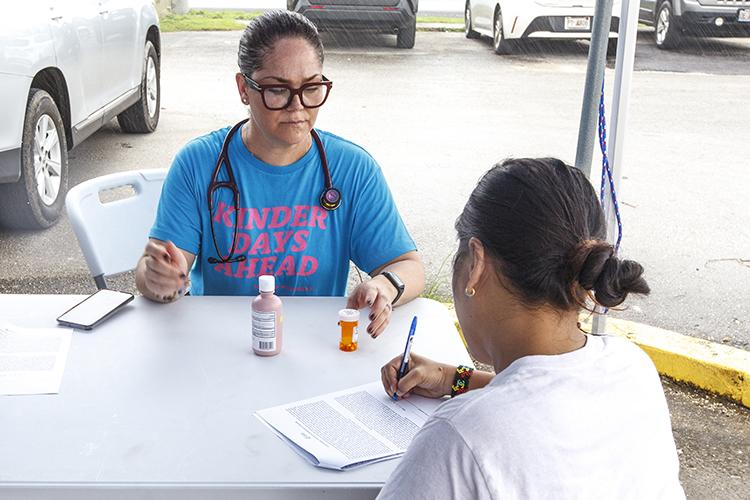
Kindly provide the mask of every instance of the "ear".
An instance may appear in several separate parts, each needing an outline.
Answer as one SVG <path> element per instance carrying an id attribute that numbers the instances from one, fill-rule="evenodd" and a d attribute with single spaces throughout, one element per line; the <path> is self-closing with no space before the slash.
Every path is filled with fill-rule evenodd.
<path id="1" fill-rule="evenodd" d="M 240 98 L 244 104 L 248 104 L 248 90 L 246 82 L 243 74 L 238 72 L 235 76 L 237 86 Z"/>
<path id="2" fill-rule="evenodd" d="M 477 237 L 472 237 L 469 241 L 469 253 L 468 257 L 469 261 L 469 275 L 466 287 L 471 288 L 478 289 L 485 278 L 485 273 L 489 268 L 488 256 L 482 243 Z"/>

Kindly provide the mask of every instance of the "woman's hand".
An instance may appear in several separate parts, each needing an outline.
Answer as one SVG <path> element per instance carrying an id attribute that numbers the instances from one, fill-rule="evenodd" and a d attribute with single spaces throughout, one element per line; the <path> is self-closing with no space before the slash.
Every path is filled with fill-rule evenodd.
<path id="1" fill-rule="evenodd" d="M 401 363 L 402 356 L 397 356 L 381 368 L 381 377 L 384 388 L 390 397 L 395 393 L 400 398 L 408 398 L 411 393 L 432 398 L 439 398 L 451 393 L 452 378 L 456 367 L 447 364 L 439 363 L 424 357 L 411 353 L 408 372 L 397 383 L 397 373 Z"/>
<path id="2" fill-rule="evenodd" d="M 142 258 L 145 266 L 143 274 L 143 283 L 152 296 L 158 300 L 165 302 L 170 302 L 183 295 L 189 286 L 188 269 L 187 261 L 183 253 L 171 241 L 161 242 L 152 239 L 148 243 Z"/>
<path id="3" fill-rule="evenodd" d="M 369 319 L 370 322 L 367 331 L 370 336 L 375 338 L 383 332 L 389 323 L 392 310 L 392 302 L 396 295 L 396 291 L 391 283 L 384 277 L 378 276 L 357 286 L 350 295 L 347 302 L 347 308 L 356 309 L 360 309 L 369 306 L 370 310 Z"/>

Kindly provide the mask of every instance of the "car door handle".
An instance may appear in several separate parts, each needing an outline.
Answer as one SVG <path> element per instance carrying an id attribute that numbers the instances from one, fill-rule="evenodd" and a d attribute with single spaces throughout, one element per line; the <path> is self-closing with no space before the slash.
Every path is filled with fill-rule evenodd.
<path id="1" fill-rule="evenodd" d="M 107 14 L 110 12 L 107 10 L 102 10 L 104 11 L 100 11 L 99 14 L 102 15 Z"/>

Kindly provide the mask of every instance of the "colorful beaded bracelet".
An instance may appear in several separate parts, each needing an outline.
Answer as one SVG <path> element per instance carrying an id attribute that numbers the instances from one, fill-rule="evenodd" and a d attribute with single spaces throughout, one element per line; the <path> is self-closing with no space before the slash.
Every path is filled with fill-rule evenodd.
<path id="1" fill-rule="evenodd" d="M 456 369 L 453 383 L 451 387 L 451 398 L 468 391 L 470 378 L 474 371 L 474 369 L 460 364 Z"/>

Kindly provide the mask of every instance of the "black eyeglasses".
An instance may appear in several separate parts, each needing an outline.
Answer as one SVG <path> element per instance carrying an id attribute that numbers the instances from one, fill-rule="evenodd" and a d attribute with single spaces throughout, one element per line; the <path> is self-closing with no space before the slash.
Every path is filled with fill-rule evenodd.
<path id="1" fill-rule="evenodd" d="M 316 108 L 322 106 L 326 101 L 332 86 L 332 81 L 328 80 L 325 76 L 322 76 L 323 81 L 306 83 L 295 89 L 288 85 L 282 84 L 259 84 L 247 75 L 243 75 L 249 87 L 261 93 L 262 100 L 266 108 L 270 110 L 279 110 L 287 108 L 291 103 L 295 95 L 299 96 L 301 104 L 306 108 Z"/>

